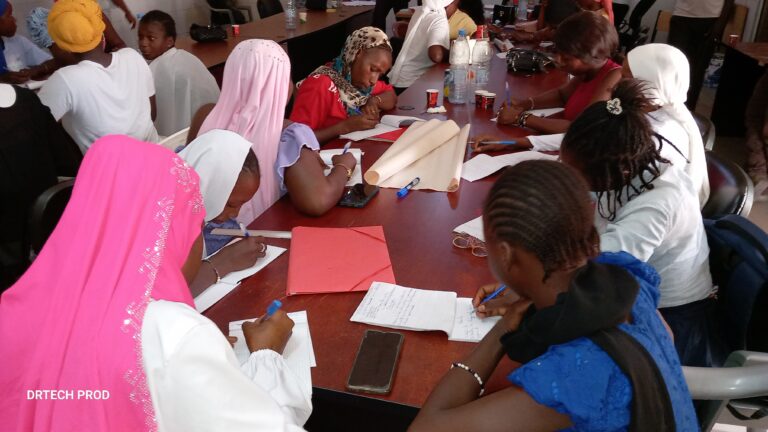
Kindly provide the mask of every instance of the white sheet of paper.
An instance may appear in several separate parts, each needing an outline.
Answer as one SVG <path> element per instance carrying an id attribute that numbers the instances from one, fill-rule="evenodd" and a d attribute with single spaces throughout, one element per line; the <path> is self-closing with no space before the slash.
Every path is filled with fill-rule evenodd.
<path id="1" fill-rule="evenodd" d="M 547 135 L 532 135 L 528 137 L 534 151 L 559 151 L 563 139 L 566 134 L 549 134 Z"/>
<path id="2" fill-rule="evenodd" d="M 387 283 L 374 282 L 364 298 L 350 319 L 352 321 L 398 329 L 423 331 L 440 330 L 449 335 L 453 327 L 456 296 L 454 292 L 413 289 Z"/>
<path id="3" fill-rule="evenodd" d="M 439 330 L 445 332 L 451 341 L 478 342 L 488 333 L 499 318 L 480 319 L 474 314 L 470 298 L 457 298 L 456 292 L 414 289 L 386 283 L 374 282 L 350 320 L 363 323 L 404 330 L 424 331 Z"/>
<path id="4" fill-rule="evenodd" d="M 258 259 L 255 265 L 246 269 L 230 273 L 224 276 L 219 283 L 212 285 L 194 298 L 196 310 L 201 313 L 213 305 L 230 292 L 244 279 L 258 272 L 269 264 L 280 255 L 286 251 L 286 249 L 270 245 L 265 252 L 266 254 L 264 258 Z"/>
<path id="5" fill-rule="evenodd" d="M 501 59 L 506 59 L 507 55 L 507 53 L 505 52 L 500 52 L 496 54 L 497 57 Z"/>
<path id="6" fill-rule="evenodd" d="M 453 328 L 449 336 L 449 340 L 453 341 L 468 342 L 479 342 L 493 327 L 501 317 L 480 318 L 474 313 L 474 309 L 471 298 L 457 298 L 455 305 L 455 315 Z"/>
<path id="7" fill-rule="evenodd" d="M 341 3 L 345 6 L 375 6 L 376 2 L 374 1 L 354 0 L 350 1 L 344 1 Z"/>
<path id="8" fill-rule="evenodd" d="M 459 233 L 464 233 L 468 234 L 481 241 L 485 241 L 483 227 L 482 216 L 480 216 L 456 227 L 453 231 Z"/>
<path id="9" fill-rule="evenodd" d="M 486 177 L 507 166 L 512 166 L 527 160 L 557 160 L 558 156 L 530 151 L 525 151 L 492 157 L 486 154 L 479 154 L 465 163 L 463 167 L 462 176 L 465 180 L 472 182 Z"/>
<path id="10" fill-rule="evenodd" d="M 533 115 L 540 117 L 548 117 L 550 116 L 561 112 L 564 111 L 564 108 L 560 107 L 556 108 L 549 108 L 529 110 L 528 112 L 529 112 Z"/>
<path id="11" fill-rule="evenodd" d="M 362 182 L 361 158 L 363 153 L 360 149 L 349 149 L 349 152 L 354 156 L 357 163 L 351 177 L 345 186 L 352 186 Z M 329 150 L 323 150 L 319 152 L 321 158 L 327 166 L 332 167 L 332 157 L 342 153 L 344 149 L 331 149 Z M 327 176 L 330 172 L 332 168 L 326 168 L 324 174 Z"/>
<path id="12" fill-rule="evenodd" d="M 403 122 L 410 121 L 408 122 L 425 121 L 424 119 L 418 117 L 408 116 L 388 115 L 384 115 L 381 119 L 380 123 L 386 125 L 399 128 L 406 126 Z"/>
<path id="13" fill-rule="evenodd" d="M 312 395 L 312 389 L 311 368 L 316 366 L 315 358 L 308 320 L 307 311 L 292 312 L 287 314 L 294 322 L 294 326 L 290 337 L 283 352 L 283 356 L 288 366 L 299 378 L 306 387 L 308 394 Z M 243 322 L 255 320 L 259 318 L 254 319 L 235 321 L 229 323 L 229 335 L 238 337 L 234 347 L 235 354 L 240 364 L 245 363 L 250 355 L 250 352 L 247 346 L 242 329 Z"/>
<path id="14" fill-rule="evenodd" d="M 401 122 L 410 120 L 415 121 L 425 121 L 422 119 L 417 117 L 407 116 L 385 115 L 381 119 L 379 124 L 378 124 L 372 129 L 354 132 L 347 134 L 341 135 L 339 139 L 345 139 L 353 141 L 359 141 L 385 133 L 394 131 L 400 128 Z"/>

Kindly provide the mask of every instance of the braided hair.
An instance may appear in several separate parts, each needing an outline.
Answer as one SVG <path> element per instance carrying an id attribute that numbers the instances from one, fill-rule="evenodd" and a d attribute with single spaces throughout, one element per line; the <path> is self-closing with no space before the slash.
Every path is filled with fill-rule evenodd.
<path id="1" fill-rule="evenodd" d="M 594 103 L 575 119 L 568 129 L 561 146 L 561 158 L 568 163 L 579 168 L 597 194 L 599 215 L 610 221 L 614 220 L 618 209 L 627 201 L 631 200 L 645 190 L 653 189 L 653 181 L 660 176 L 660 164 L 670 162 L 661 156 L 659 147 L 654 139 L 655 135 L 645 113 L 650 110 L 651 102 L 644 95 L 647 84 L 637 80 L 622 80 L 612 93 L 614 99 Z M 639 186 L 632 183 L 636 177 L 639 181 Z"/>
<path id="2" fill-rule="evenodd" d="M 486 200 L 483 213 L 486 236 L 496 240 L 519 246 L 532 253 L 542 262 L 546 280 L 553 271 L 573 269 L 582 261 L 596 256 L 599 251 L 599 237 L 594 226 L 594 212 L 586 183 L 575 169 L 559 162 L 538 160 L 524 162 L 506 169 L 493 186 Z"/>

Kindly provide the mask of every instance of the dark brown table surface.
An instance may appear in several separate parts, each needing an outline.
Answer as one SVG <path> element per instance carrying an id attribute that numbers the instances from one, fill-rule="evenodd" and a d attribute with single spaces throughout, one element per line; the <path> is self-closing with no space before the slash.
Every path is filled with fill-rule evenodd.
<path id="1" fill-rule="evenodd" d="M 187 36 L 179 38 L 176 42 L 176 47 L 188 51 L 198 57 L 203 63 L 208 68 L 224 64 L 229 54 L 240 41 L 257 38 L 273 40 L 278 43 L 282 43 L 308 36 L 320 31 L 340 24 L 359 15 L 372 11 L 373 6 L 341 6 L 333 11 L 307 11 L 308 18 L 306 23 L 299 23 L 297 17 L 297 26 L 295 30 L 286 30 L 285 25 L 285 14 L 281 13 L 240 25 L 240 32 L 239 36 L 233 36 L 231 29 L 227 26 L 228 37 L 226 41 L 206 43 L 198 43 Z M 317 45 L 323 44 L 323 40 L 317 40 Z"/>
<path id="2" fill-rule="evenodd" d="M 752 58 L 757 61 L 760 66 L 768 65 L 768 42 L 742 42 L 735 45 L 734 48 L 744 54 Z"/>
<path id="3" fill-rule="evenodd" d="M 462 297 L 471 297 L 480 285 L 494 282 L 485 259 L 475 257 L 468 251 L 452 247 L 452 230 L 459 225 L 481 215 L 483 201 L 495 178 L 491 177 L 471 183 L 463 180 L 458 191 L 453 193 L 413 191 L 405 199 L 397 200 L 394 189 L 384 189 L 363 209 L 336 207 L 320 218 L 307 217 L 297 212 L 285 196 L 250 225 L 251 229 L 288 230 L 297 226 L 330 227 L 383 226 L 397 283 L 403 286 L 424 289 L 455 291 Z M 268 240 L 270 244 L 287 247 L 288 251 L 257 274 L 248 279 L 204 314 L 226 332 L 230 321 L 260 316 L 273 299 L 283 299 L 285 311 L 307 310 L 317 364 L 312 370 L 313 386 L 346 393 L 345 385 L 364 331 L 375 327 L 348 321 L 366 293 L 349 293 L 285 296 L 290 244 L 289 240 Z M 432 389 L 451 364 L 469 352 L 476 344 L 448 341 L 446 333 L 401 331 L 405 336 L 391 394 L 379 398 L 420 408 Z M 504 62 L 494 57 L 489 89 L 503 95 L 505 77 L 514 96 L 527 97 L 562 84 L 567 76 L 558 71 L 531 77 L 507 75 Z M 475 110 L 473 105 L 455 107 L 446 104 L 447 116 L 462 125 L 472 121 L 473 133 L 490 132 L 509 138 L 525 134 L 521 129 L 499 126 L 490 122 L 491 111 Z M 397 110 L 398 114 L 432 117 L 423 114 L 426 88 L 442 88 L 444 65 L 436 65 L 400 97 L 398 106 L 414 106 L 415 110 Z M 366 170 L 388 148 L 389 144 L 363 141 L 355 144 L 364 151 L 363 166 Z M 507 385 L 504 376 L 515 366 L 505 359 L 488 385 L 491 390 Z M 326 148 L 339 148 L 345 143 L 337 139 Z M 337 246 L 328 244 L 329 251 Z"/>

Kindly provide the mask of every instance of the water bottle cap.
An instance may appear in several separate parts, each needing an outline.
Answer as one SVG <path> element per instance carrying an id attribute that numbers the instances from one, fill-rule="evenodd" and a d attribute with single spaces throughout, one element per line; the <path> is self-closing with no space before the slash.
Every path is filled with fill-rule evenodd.
<path id="1" fill-rule="evenodd" d="M 463 28 L 459 30 L 458 35 L 460 37 L 466 36 L 465 30 Z"/>

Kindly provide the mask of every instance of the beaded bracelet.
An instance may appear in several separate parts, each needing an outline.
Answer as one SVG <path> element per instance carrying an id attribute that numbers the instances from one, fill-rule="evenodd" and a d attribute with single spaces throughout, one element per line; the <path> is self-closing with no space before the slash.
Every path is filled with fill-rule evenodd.
<path id="1" fill-rule="evenodd" d="M 469 373 L 474 376 L 480 386 L 480 391 L 477 397 L 481 397 L 484 393 L 485 388 L 484 387 L 484 383 L 480 375 L 468 366 L 462 363 L 458 362 L 453 362 L 450 369 L 454 369 L 456 367 L 463 369 Z"/>
<path id="2" fill-rule="evenodd" d="M 518 118 L 517 125 L 524 128 L 526 127 L 527 120 L 532 114 L 531 112 L 525 111 L 520 114 Z"/>

